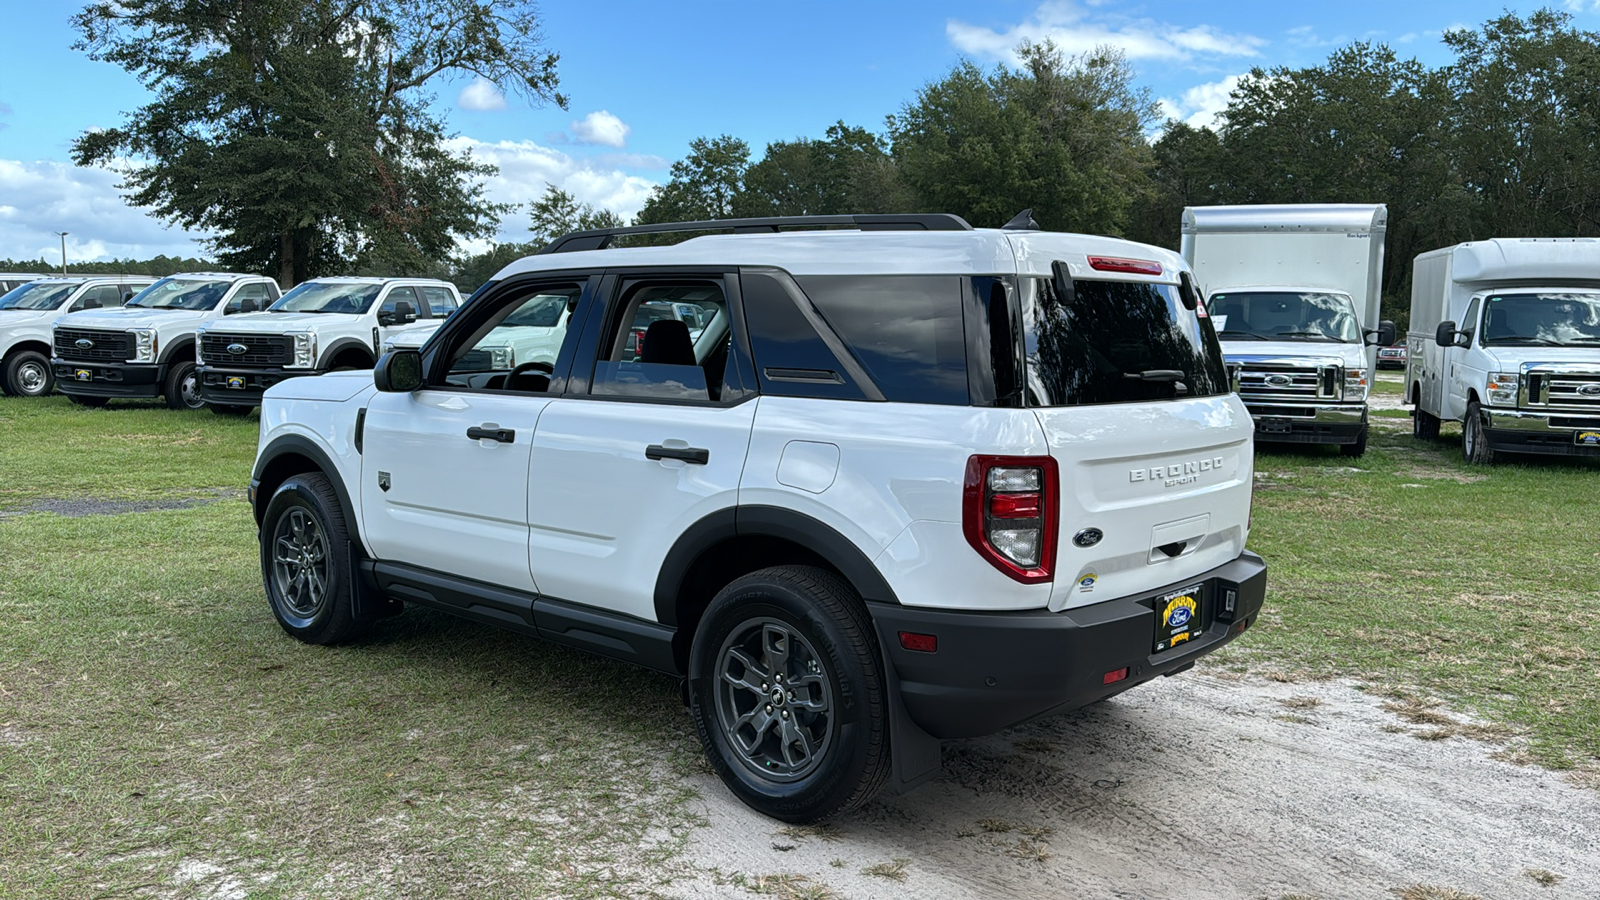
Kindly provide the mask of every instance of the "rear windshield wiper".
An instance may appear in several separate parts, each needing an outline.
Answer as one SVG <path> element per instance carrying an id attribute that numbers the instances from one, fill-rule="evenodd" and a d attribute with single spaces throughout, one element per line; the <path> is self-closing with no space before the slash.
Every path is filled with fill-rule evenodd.
<path id="1" fill-rule="evenodd" d="M 1185 376 L 1184 371 L 1171 369 L 1153 369 L 1137 372 L 1125 372 L 1121 374 L 1124 379 L 1152 382 L 1174 382 L 1181 381 Z"/>
<path id="2" fill-rule="evenodd" d="M 1224 330 L 1219 333 L 1219 337 L 1223 337 L 1232 336 L 1261 341 L 1267 340 L 1266 337 L 1251 332 L 1235 330 Z"/>

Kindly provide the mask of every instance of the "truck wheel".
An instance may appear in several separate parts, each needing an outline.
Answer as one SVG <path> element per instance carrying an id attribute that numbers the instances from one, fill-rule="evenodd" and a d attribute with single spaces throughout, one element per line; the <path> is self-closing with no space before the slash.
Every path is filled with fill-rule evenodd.
<path id="1" fill-rule="evenodd" d="M 355 636 L 359 624 L 353 619 L 352 574 L 349 570 L 349 539 L 344 512 L 328 478 L 316 472 L 293 475 L 275 491 L 263 517 L 260 532 L 260 556 L 265 590 L 274 615 L 282 629 L 305 643 L 335 644 Z"/>
<path id="2" fill-rule="evenodd" d="M 78 395 L 69 394 L 68 398 L 70 402 L 76 405 L 92 408 L 100 408 L 106 406 L 110 399 L 106 397 Z"/>
<path id="3" fill-rule="evenodd" d="M 1340 445 L 1340 454 L 1347 457 L 1361 457 L 1365 453 L 1367 446 L 1369 431 L 1368 426 L 1363 426 L 1355 443 Z"/>
<path id="4" fill-rule="evenodd" d="M 1437 440 L 1440 430 L 1440 419 L 1424 411 L 1419 407 L 1415 407 L 1412 412 L 1413 422 L 1413 436 L 1417 439 L 1427 441 Z"/>
<path id="5" fill-rule="evenodd" d="M 199 395 L 197 367 L 195 361 L 183 361 L 172 364 L 164 385 L 163 395 L 170 409 L 180 409 L 197 410 L 206 405 Z"/>
<path id="6" fill-rule="evenodd" d="M 209 407 L 214 414 L 233 417 L 240 417 L 248 415 L 254 408 L 252 405 L 235 405 L 208 403 Z"/>
<path id="7" fill-rule="evenodd" d="M 889 774 L 886 691 L 879 651 L 868 615 L 852 588 L 833 573 L 803 565 L 762 569 L 733 581 L 716 595 L 697 627 L 689 658 L 689 704 L 709 762 L 731 791 L 752 808 L 775 819 L 799 823 L 814 822 L 859 806 L 878 792 Z"/>
<path id="8" fill-rule="evenodd" d="M 1489 448 L 1482 424 L 1481 407 L 1477 401 L 1469 401 L 1466 416 L 1463 422 L 1463 449 L 1465 461 L 1469 464 L 1478 465 L 1490 465 L 1495 462 L 1496 452 Z"/>
<path id="9" fill-rule="evenodd" d="M 30 350 L 21 350 L 6 357 L 0 377 L 6 393 L 12 396 L 35 397 L 47 395 L 54 389 L 54 378 L 49 359 L 39 352 Z"/>

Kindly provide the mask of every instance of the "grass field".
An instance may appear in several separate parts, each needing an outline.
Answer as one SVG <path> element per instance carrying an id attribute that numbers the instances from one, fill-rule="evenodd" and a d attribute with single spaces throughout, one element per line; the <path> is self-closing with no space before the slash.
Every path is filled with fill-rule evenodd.
<path id="1" fill-rule="evenodd" d="M 695 819 L 682 776 L 704 768 L 673 680 L 414 608 L 353 648 L 322 649 L 296 644 L 275 626 L 261 592 L 252 519 L 242 496 L 256 442 L 256 422 L 121 404 L 89 411 L 58 399 L 0 402 L 0 854 L 0 896 L 574 896 L 640 896 L 659 887 Z M 1457 433 L 1432 446 L 1415 443 L 1403 418 L 1377 425 L 1368 455 L 1356 461 L 1319 449 L 1260 452 L 1252 544 L 1270 563 L 1269 605 L 1258 626 L 1206 665 L 1306 678 L 1349 674 L 1422 709 L 1433 696 L 1512 732 L 1514 751 L 1551 767 L 1595 766 L 1600 757 L 1600 544 L 1593 536 L 1591 501 L 1600 494 L 1600 463 L 1554 461 L 1469 470 L 1460 461 Z"/>

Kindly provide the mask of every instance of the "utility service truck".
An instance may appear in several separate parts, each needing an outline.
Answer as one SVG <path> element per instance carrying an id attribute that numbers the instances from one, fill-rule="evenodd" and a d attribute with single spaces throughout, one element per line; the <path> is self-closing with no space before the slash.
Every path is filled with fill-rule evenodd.
<path id="1" fill-rule="evenodd" d="M 1407 399 L 1413 406 L 1414 435 L 1425 440 L 1437 438 L 1442 419 L 1462 422 L 1464 456 L 1470 463 L 1492 463 L 1499 452 L 1600 456 L 1600 238 L 1520 238 L 1469 242 L 1423 254 L 1415 259 L 1408 343 Z"/>
<path id="2" fill-rule="evenodd" d="M 1183 213 L 1181 251 L 1206 294 L 1206 304 L 1238 393 L 1251 413 L 1259 441 L 1334 444 L 1347 456 L 1363 455 L 1368 440 L 1367 398 L 1374 376 L 1377 347 L 1394 343 L 1394 323 L 1379 320 L 1387 207 L 1380 204 L 1305 204 L 1285 205 L 1189 207 Z"/>

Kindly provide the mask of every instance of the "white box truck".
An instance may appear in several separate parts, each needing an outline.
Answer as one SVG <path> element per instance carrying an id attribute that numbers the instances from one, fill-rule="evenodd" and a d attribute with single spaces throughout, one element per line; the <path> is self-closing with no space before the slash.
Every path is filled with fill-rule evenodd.
<path id="1" fill-rule="evenodd" d="M 1502 238 L 1460 244 L 1417 256 L 1414 266 L 1411 317 L 1408 333 L 1407 401 L 1413 405 L 1414 434 L 1424 440 L 1438 437 L 1441 419 L 1462 422 L 1464 456 L 1470 463 L 1491 464 L 1500 452 L 1600 456 L 1600 239 Z"/>
<path id="2" fill-rule="evenodd" d="M 1374 377 L 1377 345 L 1387 346 L 1395 341 L 1393 322 L 1379 322 L 1386 214 L 1383 204 L 1298 204 L 1190 207 L 1183 212 L 1181 253 L 1195 271 L 1237 390 L 1255 420 L 1257 442 L 1336 444 L 1346 456 L 1359 456 L 1365 452 L 1368 432 L 1366 399 Z"/>

